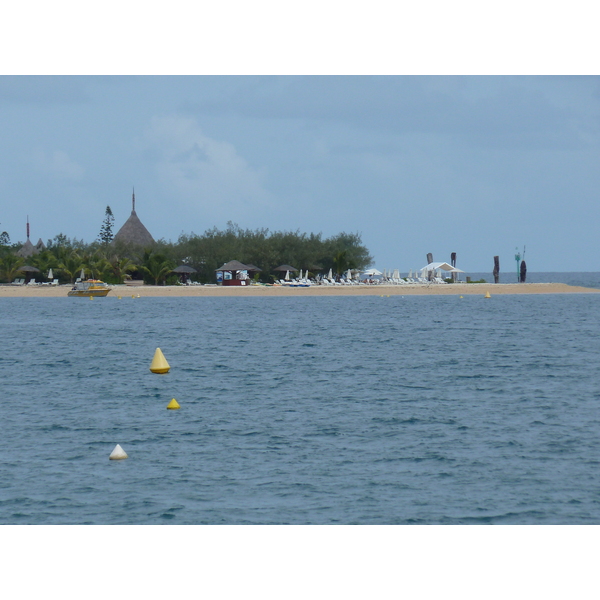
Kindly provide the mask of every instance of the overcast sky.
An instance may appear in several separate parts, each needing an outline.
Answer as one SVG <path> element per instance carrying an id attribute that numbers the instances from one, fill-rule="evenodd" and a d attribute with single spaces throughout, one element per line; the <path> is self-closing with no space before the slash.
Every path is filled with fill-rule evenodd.
<path id="1" fill-rule="evenodd" d="M 513 271 L 515 247 L 525 248 L 529 271 L 588 270 L 597 253 L 600 179 L 600 78 L 595 76 L 305 76 L 1 76 L 0 81 L 0 231 L 7 231 L 13 242 L 25 240 L 25 222 L 29 214 L 32 242 L 62 233 L 91 243 L 98 236 L 107 204 L 115 214 L 115 233 L 131 213 L 131 190 L 135 186 L 137 214 L 155 238 L 176 241 L 181 233 L 198 233 L 233 221 L 243 228 L 316 232 L 329 236 L 343 231 L 360 233 L 378 268 L 399 268 L 401 272 L 423 267 L 428 251 L 438 260 L 449 261 L 451 252 L 457 252 L 459 267 L 469 272 L 492 271 L 494 254 L 500 256 L 501 271 Z"/>
<path id="2" fill-rule="evenodd" d="M 6 77 L 0 78 L 0 127 L 4 133 L 0 151 L 1 230 L 6 230 L 14 241 L 25 239 L 25 220 L 29 214 L 32 240 L 53 238 L 58 232 L 90 242 L 97 238 L 107 204 L 114 211 L 116 232 L 130 214 L 132 190 L 135 186 L 137 214 L 156 239 L 176 240 L 180 234 L 225 227 L 230 220 L 244 228 L 320 232 L 326 237 L 342 231 L 360 233 L 378 268 L 421 268 L 429 251 L 440 261 L 457 251 L 459 267 L 472 271 L 491 271 L 494 255 L 500 255 L 501 270 L 512 270 L 515 247 L 527 247 L 528 270 L 584 270 L 597 253 L 600 176 L 600 77 L 270 76 Z"/>

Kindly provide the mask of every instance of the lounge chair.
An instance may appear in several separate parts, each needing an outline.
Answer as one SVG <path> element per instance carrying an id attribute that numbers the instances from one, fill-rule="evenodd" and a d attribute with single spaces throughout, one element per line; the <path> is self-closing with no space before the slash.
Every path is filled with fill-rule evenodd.
<path id="1" fill-rule="evenodd" d="M 12 283 L 12 285 L 23 285 L 25 281 L 25 279 L 15 279 Z"/>

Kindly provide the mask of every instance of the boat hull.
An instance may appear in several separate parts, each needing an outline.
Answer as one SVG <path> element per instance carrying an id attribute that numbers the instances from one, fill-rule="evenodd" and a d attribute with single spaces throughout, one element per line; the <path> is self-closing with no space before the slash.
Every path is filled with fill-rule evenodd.
<path id="1" fill-rule="evenodd" d="M 110 291 L 110 289 L 103 290 L 90 290 L 86 291 L 78 290 L 72 290 L 68 292 L 68 297 L 106 297 Z"/>

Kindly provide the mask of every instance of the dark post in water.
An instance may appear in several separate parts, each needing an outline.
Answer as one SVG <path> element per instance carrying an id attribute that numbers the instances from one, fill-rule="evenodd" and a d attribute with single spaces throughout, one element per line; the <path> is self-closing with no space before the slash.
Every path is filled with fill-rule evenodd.
<path id="1" fill-rule="evenodd" d="M 527 271 L 526 264 L 525 260 L 522 260 L 520 266 L 520 282 L 525 284 L 526 280 L 526 275 Z"/>
<path id="2" fill-rule="evenodd" d="M 454 268 L 456 268 L 456 252 L 452 252 L 451 255 L 451 266 Z M 452 272 L 452 278 L 453 282 L 456 282 L 457 278 L 457 274 L 456 272 Z"/>
<path id="3" fill-rule="evenodd" d="M 499 274 L 500 270 L 499 263 L 499 256 L 494 256 L 494 267 L 493 272 L 494 282 L 495 284 L 499 283 Z"/>

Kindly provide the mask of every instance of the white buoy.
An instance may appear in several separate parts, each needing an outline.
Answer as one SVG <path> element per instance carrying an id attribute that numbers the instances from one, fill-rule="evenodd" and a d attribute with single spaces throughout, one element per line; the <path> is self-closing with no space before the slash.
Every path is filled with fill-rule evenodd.
<path id="1" fill-rule="evenodd" d="M 118 443 L 113 450 L 109 457 L 110 460 L 117 460 L 124 459 L 128 458 L 128 456 Z"/>

